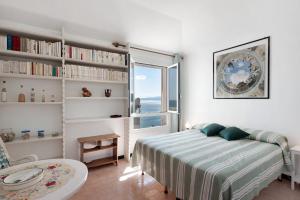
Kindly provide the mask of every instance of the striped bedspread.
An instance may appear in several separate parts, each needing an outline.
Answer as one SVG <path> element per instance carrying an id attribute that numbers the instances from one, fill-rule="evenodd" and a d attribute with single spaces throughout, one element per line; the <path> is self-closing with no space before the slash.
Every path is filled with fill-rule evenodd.
<path id="1" fill-rule="evenodd" d="M 248 200 L 252 199 L 265 187 L 280 175 L 284 166 L 290 166 L 290 162 L 287 143 L 285 138 L 269 132 L 257 131 L 252 131 L 250 138 L 236 141 L 227 141 L 218 136 L 214 137 L 207 137 L 197 129 L 141 139 L 136 142 L 132 158 L 132 165 L 136 166 L 140 165 L 143 171 L 149 174 L 162 184 L 167 186 L 169 190 L 175 192 L 178 198 L 186 200 L 222 200 L 239 199 Z"/>

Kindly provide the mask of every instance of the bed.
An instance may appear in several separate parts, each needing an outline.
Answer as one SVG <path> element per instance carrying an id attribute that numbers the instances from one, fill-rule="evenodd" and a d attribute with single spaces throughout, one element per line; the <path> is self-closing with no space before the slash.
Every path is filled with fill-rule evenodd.
<path id="1" fill-rule="evenodd" d="M 261 190 L 281 175 L 283 170 L 288 171 L 292 170 L 287 139 L 280 135 L 272 132 L 246 129 L 242 129 L 250 134 L 249 138 L 235 141 L 228 141 L 218 136 L 208 137 L 198 130 L 208 124 L 202 124 L 196 126 L 191 130 L 140 139 L 136 142 L 132 156 L 132 166 L 141 166 L 142 170 L 153 177 L 159 182 L 175 193 L 177 198 L 187 200 L 232 200 L 236 199 L 249 200 L 258 195 Z"/>

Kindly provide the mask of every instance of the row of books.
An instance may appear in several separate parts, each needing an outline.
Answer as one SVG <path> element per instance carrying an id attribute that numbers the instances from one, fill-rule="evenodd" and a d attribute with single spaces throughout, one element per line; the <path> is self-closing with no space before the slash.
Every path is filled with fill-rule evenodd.
<path id="1" fill-rule="evenodd" d="M 102 68 L 94 67 L 90 67 L 75 65 L 66 65 L 65 77 L 68 78 L 78 79 L 93 80 L 97 80 L 116 81 L 127 81 L 128 79 L 128 74 L 129 73 L 120 71 Z"/>
<path id="2" fill-rule="evenodd" d="M 0 73 L 6 73 L 19 74 L 30 75 L 47 76 L 58 77 L 62 77 L 62 67 L 49 64 L 34 62 L 13 61 L 8 61 L 0 60 Z"/>
<path id="3" fill-rule="evenodd" d="M 66 58 L 69 58 L 73 59 L 99 63 L 106 64 L 111 64 L 125 66 L 126 64 L 126 58 L 124 54 L 115 53 L 104 51 L 92 49 L 88 49 L 76 47 L 68 45 L 65 45 L 65 52 Z"/>
<path id="4" fill-rule="evenodd" d="M 51 42 L 36 40 L 31 39 L 24 37 L 17 36 L 9 34 L 5 35 L 0 35 L 0 49 L 3 50 L 11 50 L 25 52 L 29 53 L 45 55 L 52 56 L 61 57 L 61 42 Z"/>

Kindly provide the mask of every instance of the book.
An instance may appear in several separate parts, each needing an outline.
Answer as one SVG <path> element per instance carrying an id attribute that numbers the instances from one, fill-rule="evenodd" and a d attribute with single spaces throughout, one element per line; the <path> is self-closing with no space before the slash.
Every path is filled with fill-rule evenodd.
<path id="1" fill-rule="evenodd" d="M 68 78 L 77 79 L 90 80 L 94 80 L 113 81 L 126 81 L 128 80 L 128 76 L 127 72 L 117 70 L 105 69 L 106 68 L 92 67 L 84 66 L 67 64 L 65 69 L 65 77 Z"/>
<path id="2" fill-rule="evenodd" d="M 61 49 L 61 42 L 53 42 L 37 40 L 32 39 L 15 35 L 8 34 L 6 35 L 0 35 L 0 49 L 5 50 L 10 50 L 19 51 L 36 54 L 40 54 L 44 55 L 60 57 L 62 56 Z"/>
<path id="3" fill-rule="evenodd" d="M 13 46 L 13 40 L 12 35 L 8 34 L 7 37 L 7 50 L 12 50 Z"/>
<path id="4" fill-rule="evenodd" d="M 56 67 L 53 67 L 52 70 L 52 76 L 56 76 Z"/>
<path id="5" fill-rule="evenodd" d="M 16 51 L 20 51 L 20 37 L 18 36 L 12 36 L 12 50 Z"/>
<path id="6" fill-rule="evenodd" d="M 114 53 L 100 50 L 90 49 L 81 48 L 69 45 L 65 45 L 65 54 L 66 58 L 85 61 L 89 62 L 93 62 L 105 64 L 111 64 L 125 66 L 127 61 L 126 62 L 126 58 L 124 54 Z"/>
<path id="7" fill-rule="evenodd" d="M 4 35 L 0 35 L 0 50 L 7 50 L 7 37 Z"/>
<path id="8" fill-rule="evenodd" d="M 20 74 L 29 75 L 48 76 L 52 76 L 61 77 L 62 75 L 62 67 L 56 66 L 49 64 L 35 62 L 27 61 L 12 61 L 0 60 L 0 73 L 5 73 Z M 55 72 L 54 74 L 52 73 Z"/>

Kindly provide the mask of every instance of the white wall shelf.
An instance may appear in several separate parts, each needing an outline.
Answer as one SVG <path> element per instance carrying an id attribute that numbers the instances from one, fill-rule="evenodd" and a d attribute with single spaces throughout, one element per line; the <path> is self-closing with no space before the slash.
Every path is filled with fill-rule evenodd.
<path id="1" fill-rule="evenodd" d="M 126 100 L 129 98 L 127 97 L 66 97 L 66 100 Z"/>
<path id="2" fill-rule="evenodd" d="M 112 64 L 100 63 L 90 61 L 76 60 L 78 59 L 65 58 L 66 65 L 67 64 L 74 64 L 83 65 L 87 65 L 95 67 L 101 67 L 116 68 L 120 68 L 127 69 L 127 66 L 123 65 L 116 65 Z"/>
<path id="3" fill-rule="evenodd" d="M 47 76 L 31 75 L 20 74 L 6 73 L 0 73 L 0 77 L 5 78 L 13 78 L 30 79 L 37 79 L 54 80 L 62 80 L 62 77 L 51 76 Z"/>
<path id="4" fill-rule="evenodd" d="M 58 136 L 54 137 L 50 135 L 45 135 L 45 137 L 40 138 L 36 136 L 31 136 L 29 139 L 25 140 L 21 138 L 18 138 L 10 142 L 6 142 L 5 145 L 22 144 L 30 143 L 35 142 L 47 141 L 52 140 L 62 140 L 63 138 L 62 136 Z"/>
<path id="5" fill-rule="evenodd" d="M 61 57 L 52 56 L 37 54 L 25 52 L 9 50 L 0 50 L 0 55 L 5 56 L 16 57 L 20 58 L 33 59 L 46 60 L 50 61 L 54 61 L 61 62 L 63 58 Z"/>
<path id="6" fill-rule="evenodd" d="M 88 67 L 101 67 L 124 72 L 128 72 L 128 66 L 85 61 L 61 57 L 50 56 L 17 51 L 9 50 L 0 50 L 0 59 L 7 60 L 26 60 L 34 62 L 54 63 L 62 67 L 63 73 L 63 77 L 46 76 L 6 73 L 0 73 L 0 79 L 13 79 L 6 82 L 6 87 L 8 91 L 8 102 L 0 102 L 0 112 L 4 111 L 10 112 L 9 119 L 0 116 L 0 129 L 7 126 L 17 133 L 21 130 L 26 127 L 32 130 L 39 128 L 45 129 L 48 132 L 55 131 L 62 132 L 62 136 L 54 137 L 48 135 L 43 138 L 39 138 L 34 136 L 27 140 L 23 140 L 19 137 L 13 141 L 5 144 L 10 145 L 11 154 L 19 155 L 24 153 L 23 146 L 26 153 L 29 152 L 40 154 L 43 159 L 47 159 L 61 156 L 76 159 L 76 151 L 77 147 L 73 142 L 73 137 L 81 137 L 87 134 L 93 134 L 96 129 L 100 134 L 106 131 L 114 131 L 121 135 L 121 145 L 124 138 L 124 120 L 128 117 L 112 118 L 108 117 L 113 113 L 120 113 L 127 117 L 128 105 L 128 94 L 127 81 L 117 81 L 86 79 L 81 79 L 65 78 L 67 64 L 71 64 L 80 65 Z M 128 48 L 117 48 L 112 46 L 110 42 L 95 42 L 90 38 L 78 37 L 66 34 L 62 28 L 61 32 L 55 33 L 53 37 L 49 37 L 46 32 L 33 32 L 29 27 L 28 32 L 23 28 L 19 30 L 13 26 L 6 28 L 0 28 L 5 33 L 23 36 L 27 36 L 33 39 L 42 40 L 58 41 L 61 42 L 62 53 L 64 52 L 65 44 L 83 48 L 96 49 L 114 53 L 119 53 L 124 55 L 128 60 Z M 40 92 L 45 88 L 47 97 L 53 94 L 60 102 L 12 102 L 20 92 L 16 86 L 24 84 L 26 100 L 30 99 L 30 88 L 36 88 L 38 98 L 40 98 Z M 115 97 L 77 97 L 79 87 L 80 89 L 87 83 L 98 83 L 96 84 L 89 84 L 88 88 L 92 91 L 102 91 L 108 88 L 113 89 Z M 99 122 L 101 121 L 106 123 L 95 123 L 90 126 L 83 126 L 78 129 L 72 125 L 66 126 L 66 124 L 71 124 L 91 122 Z M 31 115 L 27 119 L 31 126 L 27 127 L 27 123 L 20 123 L 20 113 L 28 115 L 28 111 Z M 19 148 L 15 148 L 14 144 L 31 144 L 29 145 L 23 145 Z M 95 117 L 87 118 L 91 116 L 105 116 L 103 117 Z M 44 116 L 39 118 L 43 113 L 48 113 Z M 85 104 L 87 100 L 92 102 L 88 104 Z M 124 155 L 122 150 L 118 155 Z M 53 142 L 46 143 L 48 140 Z M 44 141 L 45 143 L 38 143 Z M 6 122 L 12 122 L 11 124 Z"/>
<path id="7" fill-rule="evenodd" d="M 98 83 L 113 84 L 128 84 L 128 82 L 126 81 L 117 81 L 101 80 L 93 80 L 81 79 L 65 78 L 66 81 L 81 82 L 91 82 Z"/>
<path id="8" fill-rule="evenodd" d="M 64 103 L 62 102 L 0 102 L 0 105 L 61 105 Z"/>
<path id="9" fill-rule="evenodd" d="M 127 117 L 112 118 L 108 117 L 98 117 L 93 118 L 81 118 L 71 119 L 67 119 L 66 118 L 65 123 L 69 124 L 80 123 L 98 122 L 102 121 L 115 120 L 123 120 L 129 118 Z"/>

